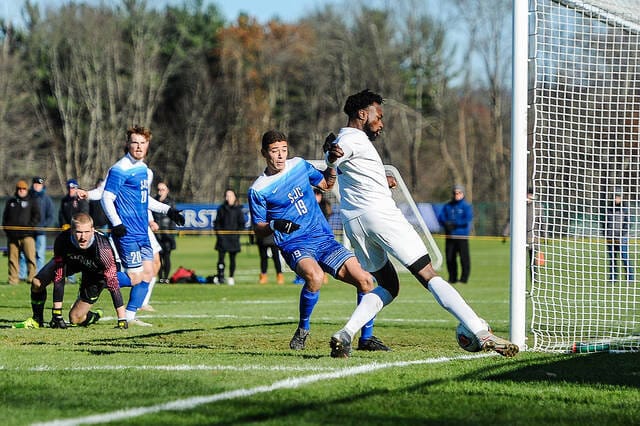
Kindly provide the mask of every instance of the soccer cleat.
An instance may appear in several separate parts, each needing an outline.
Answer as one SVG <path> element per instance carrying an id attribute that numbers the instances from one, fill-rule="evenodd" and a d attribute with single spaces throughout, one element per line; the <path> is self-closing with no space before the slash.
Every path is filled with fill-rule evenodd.
<path id="1" fill-rule="evenodd" d="M 39 322 L 32 318 L 29 318 L 26 320 L 12 325 L 12 328 L 14 328 L 37 329 L 43 327 L 43 324 Z"/>
<path id="2" fill-rule="evenodd" d="M 293 281 L 293 284 L 300 285 L 304 285 L 306 282 L 303 278 L 297 275 L 296 276 Z"/>
<path id="3" fill-rule="evenodd" d="M 229 277 L 227 281 L 227 283 L 230 287 L 231 286 L 235 285 L 235 281 L 233 277 Z"/>
<path id="4" fill-rule="evenodd" d="M 305 348 L 306 340 L 308 336 L 310 331 L 302 328 L 298 328 L 294 334 L 290 342 L 290 348 L 294 350 L 302 350 Z"/>
<path id="5" fill-rule="evenodd" d="M 283 274 L 282 273 L 278 273 L 276 278 L 278 286 L 279 285 L 283 285 L 285 283 L 285 279 Z"/>
<path id="6" fill-rule="evenodd" d="M 146 304 L 139 308 L 139 310 L 143 311 L 154 312 L 156 311 L 151 304 Z"/>
<path id="7" fill-rule="evenodd" d="M 259 284 L 267 284 L 268 282 L 268 275 L 265 273 L 261 273 L 259 277 Z"/>
<path id="8" fill-rule="evenodd" d="M 480 343 L 480 347 L 482 351 L 486 352 L 490 351 L 494 351 L 501 355 L 505 357 L 512 357 L 516 356 L 519 351 L 519 347 L 515 344 L 507 340 L 488 332 L 482 334 L 477 336 Z"/>
<path id="9" fill-rule="evenodd" d="M 330 341 L 331 353 L 331 357 L 336 358 L 349 358 L 351 351 L 351 338 L 348 333 L 344 330 L 340 330 L 332 336 Z"/>
<path id="10" fill-rule="evenodd" d="M 137 326 L 147 327 L 151 327 L 152 325 L 152 324 L 142 321 L 136 318 L 133 319 L 128 321 L 128 325 Z"/>
<path id="11" fill-rule="evenodd" d="M 92 313 L 94 314 L 93 316 L 87 325 L 89 325 L 97 323 L 104 314 L 102 309 L 97 309 Z"/>
<path id="12" fill-rule="evenodd" d="M 66 329 L 68 326 L 63 317 L 58 315 L 54 316 L 53 316 L 49 324 L 49 327 L 55 329 Z"/>
<path id="13" fill-rule="evenodd" d="M 381 341 L 381 340 L 374 336 L 369 337 L 371 338 L 364 339 L 360 338 L 359 340 L 357 350 L 373 351 L 390 351 L 392 350 Z"/>

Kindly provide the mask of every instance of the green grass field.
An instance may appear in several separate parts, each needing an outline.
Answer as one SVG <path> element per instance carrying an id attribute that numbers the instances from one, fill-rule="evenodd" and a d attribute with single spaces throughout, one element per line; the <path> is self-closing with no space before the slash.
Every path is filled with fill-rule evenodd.
<path id="1" fill-rule="evenodd" d="M 11 328 L 12 324 L 30 316 L 29 287 L 0 285 L 0 406 L 3 425 L 47 424 L 198 425 L 262 424 L 267 425 L 444 425 L 499 424 L 517 425 L 640 424 L 640 353 L 567 355 L 525 352 L 510 360 L 491 354 L 470 354 L 459 349 L 453 336 L 456 323 L 409 274 L 402 274 L 400 296 L 377 317 L 375 334 L 394 349 L 388 353 L 366 353 L 355 351 L 350 359 L 331 359 L 328 344 L 331 334 L 341 327 L 355 307 L 355 289 L 332 280 L 324 287 L 312 319 L 312 329 L 306 351 L 292 352 L 287 345 L 297 326 L 299 286 L 291 284 L 293 273 L 287 272 L 287 285 L 276 286 L 271 263 L 272 284 L 257 285 L 258 259 L 256 246 L 244 246 L 240 257 L 235 286 L 191 284 L 157 284 L 151 301 L 156 311 L 139 315 L 154 327 L 115 330 L 115 314 L 107 291 L 97 305 L 105 311 L 105 318 L 90 328 L 24 330 Z M 497 334 L 508 335 L 509 287 L 509 246 L 497 240 L 473 240 L 471 246 L 473 267 L 470 284 L 456 287 L 483 318 L 487 319 Z M 214 274 L 216 257 L 213 237 L 182 236 L 173 257 L 174 269 L 181 264 L 204 276 Z M 68 285 L 65 316 L 78 285 Z M 6 257 L 0 266 L 0 281 L 6 281 Z M 50 319 L 50 293 L 44 319 Z"/>

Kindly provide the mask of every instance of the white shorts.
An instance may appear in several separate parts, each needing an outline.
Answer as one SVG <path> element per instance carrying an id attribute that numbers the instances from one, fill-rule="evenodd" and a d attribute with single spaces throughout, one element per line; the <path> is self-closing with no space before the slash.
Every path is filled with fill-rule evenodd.
<path id="1" fill-rule="evenodd" d="M 396 208 L 383 211 L 376 211 L 368 212 L 343 223 L 345 232 L 351 243 L 353 251 L 364 269 L 370 272 L 379 271 L 388 261 L 388 254 L 394 257 L 407 267 L 428 253 L 426 246 L 415 230 L 406 219 L 400 210 Z"/>
<path id="2" fill-rule="evenodd" d="M 151 230 L 151 228 L 148 228 L 148 230 L 149 238 L 152 249 L 154 255 L 162 251 L 161 245 L 159 243 L 155 235 Z"/>

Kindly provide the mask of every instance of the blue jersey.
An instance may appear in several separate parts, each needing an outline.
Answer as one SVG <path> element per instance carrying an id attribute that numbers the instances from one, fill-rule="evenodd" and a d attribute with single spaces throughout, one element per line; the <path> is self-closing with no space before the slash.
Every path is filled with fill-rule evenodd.
<path id="1" fill-rule="evenodd" d="M 149 188 L 153 177 L 152 172 L 143 161 L 136 161 L 128 153 L 110 168 L 106 180 L 104 190 L 117 195 L 114 203 L 116 211 L 127 231 L 127 238 L 148 238 L 148 228 L 149 224 L 148 207 Z"/>
<path id="2" fill-rule="evenodd" d="M 270 222 L 275 219 L 286 219 L 299 224 L 301 228 L 289 234 L 274 231 L 274 238 L 276 245 L 284 251 L 291 251 L 308 246 L 312 246 L 321 241 L 334 239 L 333 233 L 316 200 L 312 186 L 318 185 L 324 178 L 323 174 L 312 165 L 299 157 L 286 160 L 285 170 L 270 176 L 263 174 L 253 183 L 248 192 L 248 197 L 252 223 Z"/>

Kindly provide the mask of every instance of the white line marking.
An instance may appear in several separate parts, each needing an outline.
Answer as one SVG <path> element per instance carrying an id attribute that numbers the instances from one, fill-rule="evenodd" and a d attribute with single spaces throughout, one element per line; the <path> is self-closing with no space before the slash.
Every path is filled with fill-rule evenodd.
<path id="1" fill-rule="evenodd" d="M 326 367 L 297 367 L 291 366 L 287 367 L 277 366 L 251 365 L 242 366 L 218 365 L 194 365 L 176 365 L 154 366 L 109 365 L 101 366 L 75 367 L 64 367 L 60 368 L 43 365 L 32 367 L 26 369 L 18 368 L 10 370 L 17 371 L 46 372 L 69 371 L 111 371 L 132 370 L 145 371 L 143 370 L 156 371 L 209 371 L 213 370 L 242 371 L 252 370 L 261 371 L 334 371 L 338 368 Z M 0 365 L 0 370 L 9 370 L 11 369 Z"/>
<path id="2" fill-rule="evenodd" d="M 145 407 L 141 407 L 82 417 L 67 419 L 60 419 L 47 422 L 32 424 L 36 426 L 72 426 L 86 424 L 106 423 L 114 421 L 123 420 L 164 411 L 177 410 L 189 410 L 201 405 L 220 401 L 252 396 L 257 394 L 270 392 L 285 389 L 291 389 L 321 381 L 348 377 L 393 367 L 403 367 L 415 365 L 444 363 L 457 360 L 472 359 L 497 355 L 491 354 L 470 355 L 454 357 L 444 357 L 421 360 L 392 362 L 393 363 L 375 363 L 341 369 L 331 372 L 321 373 L 299 378 L 289 378 L 275 382 L 270 385 L 260 386 L 247 389 L 239 389 L 211 395 L 193 397 Z"/>

